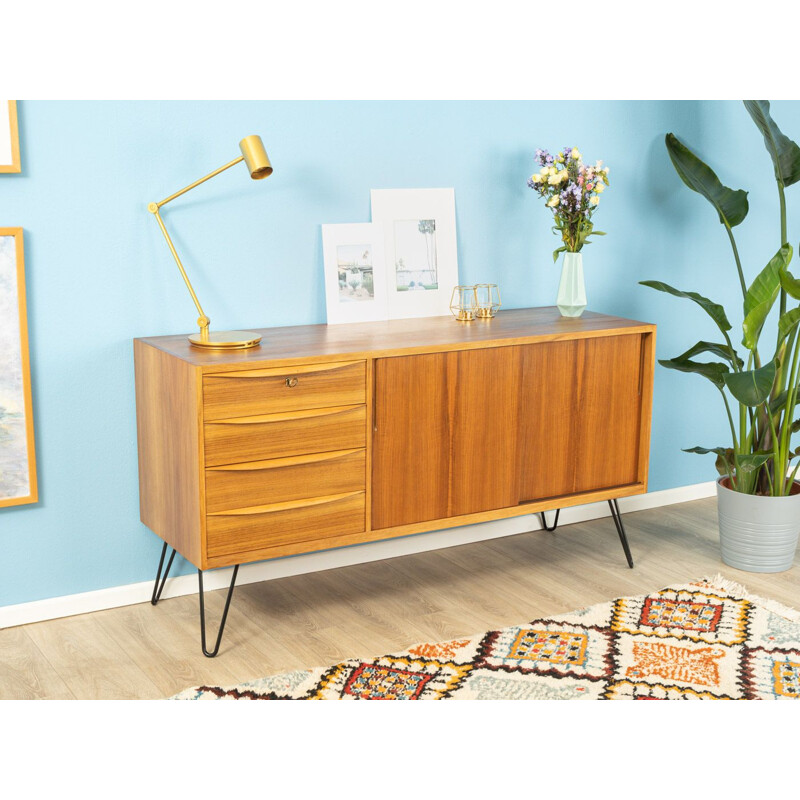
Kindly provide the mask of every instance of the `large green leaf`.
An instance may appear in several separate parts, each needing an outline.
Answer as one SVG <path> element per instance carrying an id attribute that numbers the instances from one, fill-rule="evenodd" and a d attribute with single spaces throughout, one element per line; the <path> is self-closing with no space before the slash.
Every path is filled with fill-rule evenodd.
<path id="1" fill-rule="evenodd" d="M 780 316 L 779 323 L 779 343 L 788 337 L 800 322 L 800 308 L 794 308 Z"/>
<path id="2" fill-rule="evenodd" d="M 675 359 L 677 361 L 693 358 L 695 356 L 707 352 L 717 355 L 728 361 L 732 365 L 734 365 L 734 358 L 736 366 L 741 367 L 745 364 L 740 357 L 725 344 L 700 341 Z"/>
<path id="3" fill-rule="evenodd" d="M 715 462 L 715 466 L 719 474 L 723 476 L 731 474 L 735 470 L 734 459 L 734 452 L 732 448 L 725 448 L 721 447 L 711 448 L 698 447 L 684 449 L 684 452 L 699 454 L 708 454 L 712 453 L 717 454 L 717 458 Z"/>
<path id="4" fill-rule="evenodd" d="M 770 400 L 769 407 L 769 412 L 774 415 L 781 411 L 786 404 L 788 397 L 788 390 L 783 390 L 774 398 Z"/>
<path id="5" fill-rule="evenodd" d="M 727 318 L 724 308 L 720 305 L 694 292 L 685 292 L 677 289 L 665 283 L 658 281 L 641 281 L 640 284 L 670 294 L 677 297 L 689 299 L 701 306 L 711 317 L 720 329 L 724 332 L 731 330 L 731 325 Z"/>
<path id="6" fill-rule="evenodd" d="M 796 183 L 800 178 L 800 147 L 782 133 L 770 115 L 770 106 L 769 101 L 744 101 L 745 107 L 764 137 L 766 147 L 773 161 L 775 177 L 786 186 Z"/>
<path id="7" fill-rule="evenodd" d="M 764 464 L 774 457 L 772 453 L 758 452 L 748 454 L 734 454 L 735 472 L 735 489 L 740 492 L 748 494 L 755 493 L 758 480 L 758 474 Z"/>
<path id="8" fill-rule="evenodd" d="M 675 359 L 663 360 L 659 360 L 659 364 L 668 369 L 673 369 L 679 371 L 698 374 L 705 377 L 721 390 L 725 384 L 726 375 L 730 373 L 728 365 L 717 362 L 696 362 L 689 359 L 683 359 L 679 357 Z"/>
<path id="9" fill-rule="evenodd" d="M 800 280 L 796 279 L 788 270 L 782 270 L 780 277 L 781 287 L 789 295 L 795 299 L 800 299 Z"/>
<path id="10" fill-rule="evenodd" d="M 774 359 L 759 369 L 735 373 L 729 373 L 724 376 L 725 383 L 736 400 L 745 405 L 755 407 L 766 401 L 770 394 L 774 381 L 777 367 L 777 363 Z"/>
<path id="11" fill-rule="evenodd" d="M 723 185 L 713 170 L 709 167 L 675 137 L 673 133 L 668 133 L 665 139 L 667 150 L 678 175 L 689 188 L 705 197 L 716 209 L 721 223 L 731 227 L 738 225 L 744 220 L 748 212 L 747 192 L 743 190 L 733 190 Z"/>
<path id="12" fill-rule="evenodd" d="M 759 337 L 765 321 L 771 310 L 778 296 L 781 285 L 781 272 L 785 270 L 792 258 L 792 246 L 787 244 L 782 246 L 757 276 L 746 293 L 744 301 L 743 345 L 751 350 L 756 350 L 758 343 Z"/>

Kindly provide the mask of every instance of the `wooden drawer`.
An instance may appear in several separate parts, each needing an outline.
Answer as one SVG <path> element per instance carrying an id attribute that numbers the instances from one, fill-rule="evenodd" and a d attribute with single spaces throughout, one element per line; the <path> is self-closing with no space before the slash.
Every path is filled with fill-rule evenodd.
<path id="1" fill-rule="evenodd" d="M 292 544 L 365 531 L 365 492 L 357 492 L 295 501 L 207 515 L 207 554 L 210 559 L 287 544 Z M 298 552 L 303 550 L 302 546 L 298 546 Z"/>
<path id="2" fill-rule="evenodd" d="M 206 470 L 206 500 L 208 513 L 277 503 L 315 496 L 340 494 L 365 490 L 366 479 L 365 468 L 365 450 L 361 449 L 308 455 L 216 467 Z"/>
<path id="3" fill-rule="evenodd" d="M 366 405 L 357 405 L 299 411 L 215 421 L 204 426 L 205 446 L 205 465 L 211 466 L 305 454 L 366 447 Z"/>
<path id="4" fill-rule="evenodd" d="M 287 368 L 251 370 L 205 375 L 203 381 L 204 405 L 204 420 L 212 420 L 365 403 L 366 396 L 365 361 L 353 361 L 300 366 Z"/>

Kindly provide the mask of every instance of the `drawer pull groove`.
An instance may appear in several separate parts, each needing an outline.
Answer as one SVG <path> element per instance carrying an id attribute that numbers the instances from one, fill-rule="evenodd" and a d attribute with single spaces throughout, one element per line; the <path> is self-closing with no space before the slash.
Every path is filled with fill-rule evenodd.
<path id="1" fill-rule="evenodd" d="M 324 408 L 250 416 L 214 420 L 208 424 L 240 425 L 279 422 L 329 416 L 345 412 L 362 407 L 364 404 L 354 404 Z"/>
<path id="2" fill-rule="evenodd" d="M 229 516 L 249 516 L 287 510 L 304 508 L 335 503 L 339 501 L 363 495 L 364 491 L 359 491 L 325 496 L 245 508 L 208 513 L 208 516 L 218 517 Z"/>
<path id="3" fill-rule="evenodd" d="M 296 377 L 287 377 L 285 380 L 286 386 L 289 388 L 293 388 L 297 386 L 300 380 Z"/>
<path id="4" fill-rule="evenodd" d="M 326 372 L 345 368 L 364 363 L 359 361 L 351 361 L 347 362 L 335 362 L 327 364 L 316 364 L 305 366 L 296 366 L 287 368 L 270 368 L 255 370 L 232 371 L 223 373 L 212 373 L 203 375 L 205 379 L 240 379 L 276 377 L 285 376 L 289 371 L 292 376 L 303 374 Z"/>
<path id="5" fill-rule="evenodd" d="M 316 463 L 343 458 L 349 455 L 360 452 L 363 448 L 351 449 L 318 453 L 280 458 L 208 467 L 209 471 L 218 472 L 241 471 L 259 471 L 269 469 L 276 469 L 303 464 Z"/>

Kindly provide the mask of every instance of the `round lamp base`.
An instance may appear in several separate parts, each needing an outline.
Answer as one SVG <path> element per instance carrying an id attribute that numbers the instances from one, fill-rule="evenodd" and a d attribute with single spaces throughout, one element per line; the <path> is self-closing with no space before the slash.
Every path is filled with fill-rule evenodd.
<path id="1" fill-rule="evenodd" d="M 203 338 L 200 333 L 193 334 L 188 337 L 191 344 L 198 347 L 210 349 L 245 349 L 253 347 L 259 344 L 261 340 L 262 336 L 253 332 L 243 331 L 224 331 L 222 332 L 209 332 L 207 337 Z"/>

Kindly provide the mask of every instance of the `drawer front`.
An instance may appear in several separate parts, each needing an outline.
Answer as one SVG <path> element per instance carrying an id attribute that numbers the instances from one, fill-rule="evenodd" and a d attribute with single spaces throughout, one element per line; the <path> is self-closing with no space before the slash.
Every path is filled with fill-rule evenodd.
<path id="1" fill-rule="evenodd" d="M 366 443 L 366 406 L 361 405 L 309 410 L 235 419 L 209 423 L 204 426 L 206 466 L 214 466 L 288 456 L 364 447 Z"/>
<path id="2" fill-rule="evenodd" d="M 252 370 L 205 375 L 203 380 L 204 394 L 204 420 L 212 420 L 365 403 L 366 395 L 366 367 L 363 361 L 300 366 L 291 368 Z"/>
<path id="3" fill-rule="evenodd" d="M 292 544 L 365 531 L 365 493 L 359 492 L 278 504 L 273 506 L 207 515 L 207 552 L 210 559 L 287 544 Z M 302 550 L 302 546 L 298 546 L 298 552 Z"/>
<path id="4" fill-rule="evenodd" d="M 310 495 L 323 496 L 365 491 L 365 450 L 361 449 L 291 457 L 211 468 L 206 470 L 206 501 L 208 513 L 259 506 L 306 498 Z"/>

